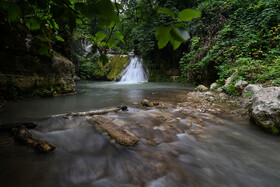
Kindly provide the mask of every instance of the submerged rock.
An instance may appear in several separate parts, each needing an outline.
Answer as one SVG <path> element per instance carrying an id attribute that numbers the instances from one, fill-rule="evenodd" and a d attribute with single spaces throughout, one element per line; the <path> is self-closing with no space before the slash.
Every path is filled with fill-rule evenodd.
<path id="1" fill-rule="evenodd" d="M 123 111 L 127 111 L 128 109 L 128 107 L 124 105 L 121 105 L 116 107 L 119 108 Z"/>
<path id="2" fill-rule="evenodd" d="M 204 92 L 208 91 L 208 88 L 207 87 L 203 85 L 200 85 L 193 90 L 195 91 Z"/>
<path id="3" fill-rule="evenodd" d="M 144 100 L 140 103 L 144 106 L 149 107 L 153 107 L 154 105 L 154 103 L 146 99 L 142 99 Z"/>
<path id="4" fill-rule="evenodd" d="M 254 120 L 257 125 L 274 134 L 279 134 L 280 130 L 280 87 L 267 87 L 269 88 L 264 88 L 257 91 L 259 92 L 255 92 L 251 100 L 251 104 L 249 106 L 249 113 L 250 117 Z"/>

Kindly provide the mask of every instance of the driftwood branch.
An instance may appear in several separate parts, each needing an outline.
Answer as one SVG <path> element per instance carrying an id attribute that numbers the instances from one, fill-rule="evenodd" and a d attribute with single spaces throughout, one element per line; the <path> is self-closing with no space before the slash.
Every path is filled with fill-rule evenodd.
<path id="1" fill-rule="evenodd" d="M 61 114 L 55 115 L 52 117 L 57 117 L 61 116 L 65 118 L 66 119 L 71 119 L 75 117 L 82 116 L 88 116 L 101 115 L 106 114 L 112 112 L 117 112 L 121 110 L 123 111 L 127 110 L 127 107 L 123 105 L 116 107 L 107 109 L 95 110 L 90 111 L 86 112 L 81 112 L 73 113 Z"/>
<path id="2" fill-rule="evenodd" d="M 12 131 L 14 138 L 18 141 L 26 145 L 31 147 L 39 152 L 44 153 L 46 153 L 52 151 L 56 148 L 55 146 L 51 144 L 46 141 L 32 135 L 28 129 L 24 127 L 20 127 L 18 128 L 14 128 Z"/>
<path id="3" fill-rule="evenodd" d="M 93 117 L 89 120 L 91 123 L 95 125 L 96 129 L 102 132 L 106 132 L 110 137 L 116 140 L 116 142 L 122 145 L 127 146 L 134 146 L 139 140 L 136 136 L 136 135 L 121 127 L 112 122 L 112 120 L 104 117 L 98 116 L 94 116 L 96 117 Z"/>

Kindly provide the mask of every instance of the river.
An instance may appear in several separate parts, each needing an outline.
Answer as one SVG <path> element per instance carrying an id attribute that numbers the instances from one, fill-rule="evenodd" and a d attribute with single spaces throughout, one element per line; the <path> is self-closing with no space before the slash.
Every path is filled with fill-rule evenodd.
<path id="1" fill-rule="evenodd" d="M 32 99 L 20 102 L 6 104 L 0 113 L 0 123 L 20 121 L 35 121 L 39 126 L 30 132 L 48 141 L 56 146 L 56 150 L 48 154 L 39 154 L 32 149 L 17 143 L 6 133 L 0 133 L 0 186 L 113 186 L 146 186 L 150 187 L 165 186 L 257 186 L 279 186 L 280 176 L 280 144 L 279 137 L 266 134 L 250 123 L 248 119 L 243 119 L 239 117 L 230 118 L 223 114 L 213 114 L 205 112 L 195 112 L 179 105 L 185 101 L 186 96 L 194 87 L 168 83 L 118 84 L 110 82 L 90 82 L 76 87 L 79 93 L 75 95 L 45 98 Z M 122 147 L 98 132 L 85 118 L 79 117 L 72 119 L 65 119 L 61 117 L 50 117 L 53 115 L 68 112 L 84 111 L 115 106 L 124 104 L 128 106 L 128 111 L 107 114 L 106 117 L 114 119 L 115 123 L 134 133 L 140 140 L 135 147 L 131 148 Z M 150 108 L 141 107 L 139 103 L 145 98 L 162 103 L 161 106 Z"/>

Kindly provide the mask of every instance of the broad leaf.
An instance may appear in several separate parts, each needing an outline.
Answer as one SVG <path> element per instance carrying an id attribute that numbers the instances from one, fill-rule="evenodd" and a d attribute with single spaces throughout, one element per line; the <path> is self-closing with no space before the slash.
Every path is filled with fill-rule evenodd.
<path id="1" fill-rule="evenodd" d="M 184 42 L 188 39 L 190 38 L 189 34 L 186 30 L 179 28 L 173 27 L 170 33 L 173 39 L 178 41 L 180 42 Z"/>
<path id="2" fill-rule="evenodd" d="M 174 40 L 170 40 L 171 45 L 173 46 L 173 50 L 175 50 L 180 46 L 182 42 L 181 42 Z"/>
<path id="3" fill-rule="evenodd" d="M 76 24 L 80 24 L 79 25 L 83 24 L 82 20 L 80 19 L 76 19 Z"/>
<path id="4" fill-rule="evenodd" d="M 158 48 L 161 49 L 166 46 L 171 37 L 170 35 L 170 31 L 172 28 L 173 27 L 169 26 L 160 25 L 156 30 L 156 31 L 155 35 L 157 40 L 158 40 Z"/>
<path id="5" fill-rule="evenodd" d="M 64 42 L 64 39 L 61 37 L 57 35 L 54 37 L 59 41 Z"/>
<path id="6" fill-rule="evenodd" d="M 174 12 L 167 8 L 160 8 L 157 10 L 157 13 L 161 14 L 160 13 L 168 15 L 173 18 L 175 17 L 175 16 Z"/>
<path id="7" fill-rule="evenodd" d="M 201 12 L 190 9 L 185 9 L 181 11 L 180 11 L 178 15 L 179 18 L 178 21 L 186 21 L 186 22 L 190 21 L 194 18 L 196 18 L 200 17 L 201 13 Z"/>
<path id="8" fill-rule="evenodd" d="M 26 26 L 30 29 L 35 30 L 40 29 L 40 20 L 36 18 L 32 17 L 34 18 L 29 19 L 26 23 Z"/>
<path id="9" fill-rule="evenodd" d="M 106 46 L 106 42 L 101 42 L 99 45 L 99 47 L 103 47 Z"/>
<path id="10" fill-rule="evenodd" d="M 109 48 L 113 48 L 116 43 L 116 40 L 114 38 L 110 38 L 108 42 L 108 44 Z"/>
<path id="11" fill-rule="evenodd" d="M 123 42 L 124 44 L 124 37 L 121 33 L 120 31 L 116 31 L 115 33 L 119 40 Z"/>
<path id="12" fill-rule="evenodd" d="M 96 42 L 102 41 L 106 36 L 105 32 L 103 31 L 99 31 L 95 34 Z"/>

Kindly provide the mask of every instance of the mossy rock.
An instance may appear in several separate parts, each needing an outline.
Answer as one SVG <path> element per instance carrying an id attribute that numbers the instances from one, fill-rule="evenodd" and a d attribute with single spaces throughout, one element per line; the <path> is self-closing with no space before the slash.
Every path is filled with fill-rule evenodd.
<path id="1" fill-rule="evenodd" d="M 129 57 L 128 56 L 120 55 L 115 55 L 115 57 L 114 55 L 110 61 L 109 60 L 108 67 L 110 67 L 110 70 L 107 76 L 107 77 L 109 80 L 113 80 L 117 75 L 121 73 L 124 68 L 125 63 L 129 61 Z"/>

